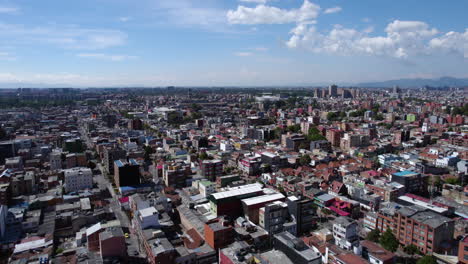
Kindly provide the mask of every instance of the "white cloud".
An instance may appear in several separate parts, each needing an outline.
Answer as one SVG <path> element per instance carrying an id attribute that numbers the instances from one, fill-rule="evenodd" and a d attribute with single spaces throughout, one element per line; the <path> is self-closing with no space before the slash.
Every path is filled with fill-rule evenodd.
<path id="1" fill-rule="evenodd" d="M 17 58 L 15 56 L 8 52 L 0 52 L 0 61 L 15 61 Z"/>
<path id="2" fill-rule="evenodd" d="M 114 61 L 120 61 L 136 59 L 138 58 L 137 56 L 121 55 L 112 55 L 100 53 L 81 53 L 76 55 L 78 56 L 76 57 L 85 58 L 89 58 L 105 60 Z"/>
<path id="3" fill-rule="evenodd" d="M 320 10 L 319 6 L 308 1 L 309 0 L 304 0 L 303 4 L 300 8 L 288 10 L 262 4 L 252 7 L 238 6 L 236 10 L 229 10 L 227 13 L 227 19 L 230 24 L 244 24 L 248 25 L 261 24 L 272 24 L 299 23 L 307 21 L 312 21 L 316 19 Z"/>
<path id="4" fill-rule="evenodd" d="M 428 24 L 418 21 L 402 21 L 396 20 L 387 25 L 385 30 L 386 36 L 368 36 L 372 31 L 369 27 L 361 31 L 344 27 L 337 25 L 330 31 L 324 33 L 317 31 L 316 27 L 304 24 L 298 24 L 291 32 L 292 35 L 286 43 L 287 47 L 294 48 L 301 47 L 316 52 L 322 52 L 341 55 L 361 54 L 376 55 L 384 55 L 399 58 L 406 58 L 412 55 L 419 54 L 429 54 L 432 50 L 428 43 L 439 32 L 434 28 L 430 28 Z M 434 46 L 448 40 L 441 40 L 438 42 L 432 40 Z M 460 52 L 460 45 L 455 45 Z M 461 41 L 454 41 L 457 43 L 464 43 Z"/>
<path id="5" fill-rule="evenodd" d="M 158 0 L 153 2 L 153 8 L 156 13 L 155 15 L 158 19 L 160 23 L 168 23 L 179 26 L 186 27 L 198 27 L 204 29 L 223 32 L 228 31 L 226 27 L 226 11 L 223 9 L 203 4 L 211 1 L 199 1 L 197 5 L 191 0 Z"/>
<path id="6" fill-rule="evenodd" d="M 77 26 L 65 25 L 58 25 L 36 26 L 27 27 L 23 25 L 13 24 L 4 24 L 0 23 L 0 41 L 4 41 L 5 43 L 24 44 L 36 43 L 45 44 L 52 44 L 62 48 L 75 49 L 89 49 L 87 50 L 102 49 L 117 46 L 125 44 L 127 38 L 127 34 L 119 30 L 85 28 Z"/>
<path id="7" fill-rule="evenodd" d="M 119 17 L 119 21 L 122 22 L 127 22 L 133 19 L 131 18 L 133 17 Z"/>
<path id="8" fill-rule="evenodd" d="M 468 27 L 464 33 L 455 32 L 451 31 L 437 38 L 432 39 L 429 44 L 432 49 L 441 50 L 446 52 L 450 52 L 462 54 L 464 58 L 468 58 Z"/>
<path id="9" fill-rule="evenodd" d="M 343 10 L 342 9 L 342 8 L 338 6 L 334 7 L 325 9 L 324 13 L 326 14 L 330 14 L 337 13 Z"/>
<path id="10" fill-rule="evenodd" d="M 235 55 L 241 57 L 246 57 L 251 56 L 254 54 L 251 52 L 236 52 Z"/>
<path id="11" fill-rule="evenodd" d="M 267 0 L 239 0 L 240 2 L 249 3 L 264 4 L 265 4 L 269 1 Z"/>
<path id="12" fill-rule="evenodd" d="M 15 14 L 19 12 L 19 8 L 15 7 L 12 7 L 0 6 L 0 14 Z"/>

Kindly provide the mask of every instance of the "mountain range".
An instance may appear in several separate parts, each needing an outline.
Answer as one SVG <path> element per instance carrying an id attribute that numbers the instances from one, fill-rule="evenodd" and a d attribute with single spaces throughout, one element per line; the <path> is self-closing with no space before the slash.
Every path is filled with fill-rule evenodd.
<path id="1" fill-rule="evenodd" d="M 426 86 L 437 87 L 461 87 L 468 86 L 468 78 L 440 77 L 442 78 L 430 79 L 417 78 L 411 79 L 400 79 L 392 80 L 377 82 L 367 82 L 355 85 L 359 87 L 380 88 L 384 88 L 389 87 L 398 86 L 402 88 L 418 88 Z"/>
<path id="2" fill-rule="evenodd" d="M 355 83 L 336 83 L 340 86 L 346 86 L 374 88 L 390 88 L 396 86 L 403 88 L 420 88 L 425 86 L 438 87 L 468 87 L 468 78 L 442 77 L 440 78 L 432 79 L 416 78 L 398 79 L 392 80 L 371 82 Z M 57 84 L 35 83 L 14 82 L 8 83 L 0 83 L 0 88 L 17 88 L 21 87 L 30 88 L 51 88 L 74 87 L 85 87 L 83 86 L 78 86 L 71 84 Z M 330 85 L 330 83 L 317 83 L 312 85 L 304 83 L 299 84 L 297 83 L 291 86 L 294 87 L 301 86 L 320 87 L 320 86 L 324 87 Z M 280 86 L 261 86 L 264 87 L 288 87 L 288 85 L 282 85 Z M 146 87 L 143 85 L 134 85 L 132 86 L 125 86 L 128 87 Z"/>

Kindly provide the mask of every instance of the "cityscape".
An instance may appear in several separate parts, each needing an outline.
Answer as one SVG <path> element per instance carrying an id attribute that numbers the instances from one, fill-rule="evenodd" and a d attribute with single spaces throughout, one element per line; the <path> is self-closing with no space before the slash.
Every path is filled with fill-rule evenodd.
<path id="1" fill-rule="evenodd" d="M 466 0 L 441 1 L 309 0 L 143 0 L 18 1 L 0 0 L 0 264 L 379 264 L 468 264 L 468 25 Z"/>

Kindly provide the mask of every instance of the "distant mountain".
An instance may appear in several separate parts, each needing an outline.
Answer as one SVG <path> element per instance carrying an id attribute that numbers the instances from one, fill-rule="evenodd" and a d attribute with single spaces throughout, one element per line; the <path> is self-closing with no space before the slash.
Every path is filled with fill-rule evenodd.
<path id="1" fill-rule="evenodd" d="M 357 85 L 360 87 L 384 88 L 389 87 L 398 86 L 402 88 L 419 88 L 424 86 L 441 87 L 459 87 L 468 86 L 468 78 L 441 77 L 437 79 L 424 79 L 420 78 L 410 79 L 401 79 L 393 80 L 378 82 L 371 82 L 361 83 Z"/>

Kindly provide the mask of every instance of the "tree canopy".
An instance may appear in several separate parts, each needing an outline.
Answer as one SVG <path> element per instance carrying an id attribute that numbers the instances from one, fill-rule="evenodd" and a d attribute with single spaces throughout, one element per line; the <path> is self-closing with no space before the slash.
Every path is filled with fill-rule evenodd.
<path id="1" fill-rule="evenodd" d="M 399 243 L 397 239 L 390 228 L 388 228 L 381 236 L 379 241 L 383 248 L 384 248 L 392 252 L 394 252 L 398 249 L 399 245 Z"/>
<path id="2" fill-rule="evenodd" d="M 367 234 L 366 239 L 373 242 L 379 242 L 380 236 L 380 231 L 377 229 L 375 229 L 373 230 Z"/>
<path id="3" fill-rule="evenodd" d="M 433 256 L 427 255 L 419 259 L 416 263 L 417 264 L 437 264 L 436 258 Z"/>

